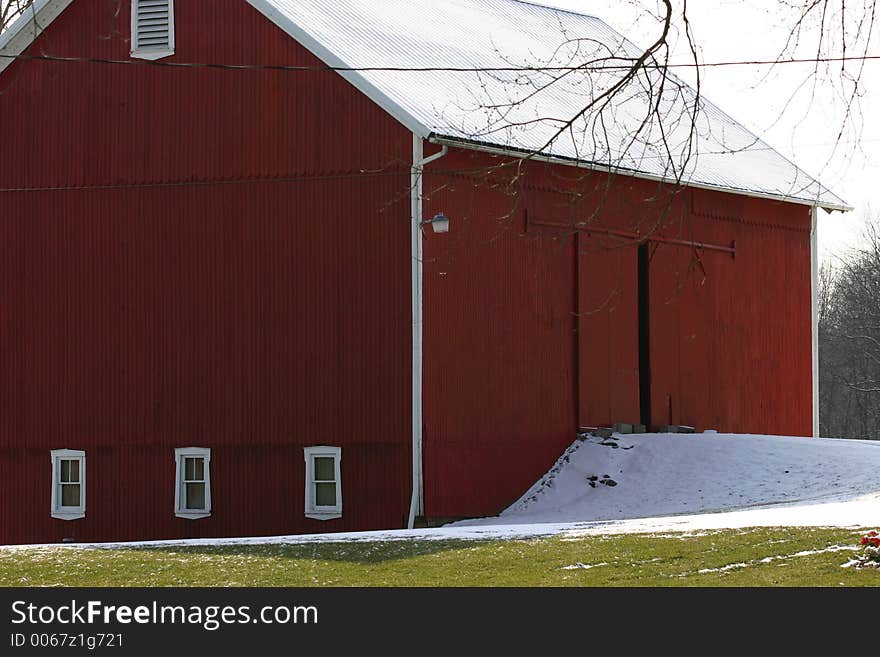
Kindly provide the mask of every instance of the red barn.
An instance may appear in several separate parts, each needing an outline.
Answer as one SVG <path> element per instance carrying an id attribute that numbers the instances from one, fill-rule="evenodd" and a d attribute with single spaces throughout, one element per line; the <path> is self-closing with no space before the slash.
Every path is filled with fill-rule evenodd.
<path id="1" fill-rule="evenodd" d="M 415 520 L 494 514 L 513 501 L 551 464 L 579 428 L 621 422 L 807 436 L 816 430 L 815 209 L 846 209 L 845 203 L 673 77 L 658 105 L 636 92 L 661 74 L 648 68 L 608 104 L 597 103 L 639 51 L 598 19 L 511 0 L 122 0 L 41 0 L 0 37 L 0 305 L 0 543 L 256 535 L 404 527 Z M 574 67 L 600 50 L 618 66 Z"/>

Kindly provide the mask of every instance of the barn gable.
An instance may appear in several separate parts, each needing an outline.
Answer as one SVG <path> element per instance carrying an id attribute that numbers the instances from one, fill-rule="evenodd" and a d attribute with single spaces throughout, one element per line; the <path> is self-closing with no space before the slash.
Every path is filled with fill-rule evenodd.
<path id="1" fill-rule="evenodd" d="M 0 138 L 8 155 L 1 160 L 0 287 L 4 311 L 0 327 L 0 463 L 6 491 L 26 491 L 30 505 L 17 504 L 18 494 L 6 494 L 0 514 L 0 543 L 88 539 L 263 534 L 402 526 L 410 500 L 410 277 L 409 185 L 412 138 L 394 119 L 336 75 L 298 76 L 281 71 L 227 71 L 20 60 L 0 74 Z M 175 3 L 178 55 L 185 59 L 315 67 L 320 61 L 241 0 L 188 0 Z M 74 2 L 51 23 L 28 52 L 118 60 L 129 58 L 128 13 L 113 17 L 110 2 Z M 305 447 L 340 446 L 345 505 L 342 518 L 318 520 L 304 516 Z M 72 522 L 50 517 L 50 450 L 84 450 L 89 480 L 86 517 Z M 195 520 L 175 515 L 175 449 L 210 448 L 212 516 Z"/>

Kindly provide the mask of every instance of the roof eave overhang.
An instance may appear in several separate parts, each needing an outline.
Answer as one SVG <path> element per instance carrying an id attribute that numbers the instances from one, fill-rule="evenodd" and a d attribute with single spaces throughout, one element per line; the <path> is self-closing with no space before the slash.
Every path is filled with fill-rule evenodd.
<path id="1" fill-rule="evenodd" d="M 582 168 L 657 182 L 663 182 L 683 187 L 704 189 L 775 201 L 792 203 L 812 207 L 818 207 L 830 212 L 835 211 L 846 212 L 853 211 L 853 207 L 846 204 L 837 204 L 780 194 L 774 194 L 692 181 L 685 181 L 605 164 L 553 155 L 542 154 L 512 147 L 506 147 L 450 136 L 433 134 L 428 138 L 431 142 L 441 145 L 501 155 Z"/>

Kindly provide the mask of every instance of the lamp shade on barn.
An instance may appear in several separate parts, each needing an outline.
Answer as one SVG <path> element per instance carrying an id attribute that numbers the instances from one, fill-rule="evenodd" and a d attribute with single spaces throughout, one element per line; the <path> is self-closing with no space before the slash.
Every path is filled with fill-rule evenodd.
<path id="1" fill-rule="evenodd" d="M 82 0 L 39 0 L 0 36 L 0 144 L 0 304 L 0 544 L 285 534 L 389 528 L 499 512 L 532 485 L 582 428 L 622 423 L 810 436 L 816 428 L 816 211 L 848 209 L 847 204 L 679 80 L 668 75 L 668 94 L 652 101 L 630 87 L 602 107 L 594 101 L 624 78 L 621 66 L 569 67 L 549 85 L 546 77 L 572 61 L 595 61 L 593 47 L 618 62 L 636 60 L 642 52 L 597 18 L 511 0 L 431 0 L 326 0 L 126 0 L 116 5 Z M 642 83 L 667 73 L 647 67 Z"/>

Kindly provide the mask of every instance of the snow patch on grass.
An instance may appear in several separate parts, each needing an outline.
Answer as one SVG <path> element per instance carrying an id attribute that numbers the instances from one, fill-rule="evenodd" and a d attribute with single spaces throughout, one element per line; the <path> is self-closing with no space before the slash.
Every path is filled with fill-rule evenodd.
<path id="1" fill-rule="evenodd" d="M 857 551 L 861 548 L 854 546 L 844 546 L 838 545 L 818 550 L 806 550 L 791 554 L 770 556 L 759 559 L 746 562 L 728 564 L 718 568 L 711 568 L 701 569 L 696 572 L 699 574 L 718 573 L 763 564 L 767 564 L 779 561 L 784 561 L 796 558 L 843 551 Z"/>
<path id="2" fill-rule="evenodd" d="M 607 562 L 603 562 L 595 564 L 586 564 L 579 562 L 571 565 L 563 566 L 560 570 L 587 570 L 603 566 L 611 565 Z"/>

